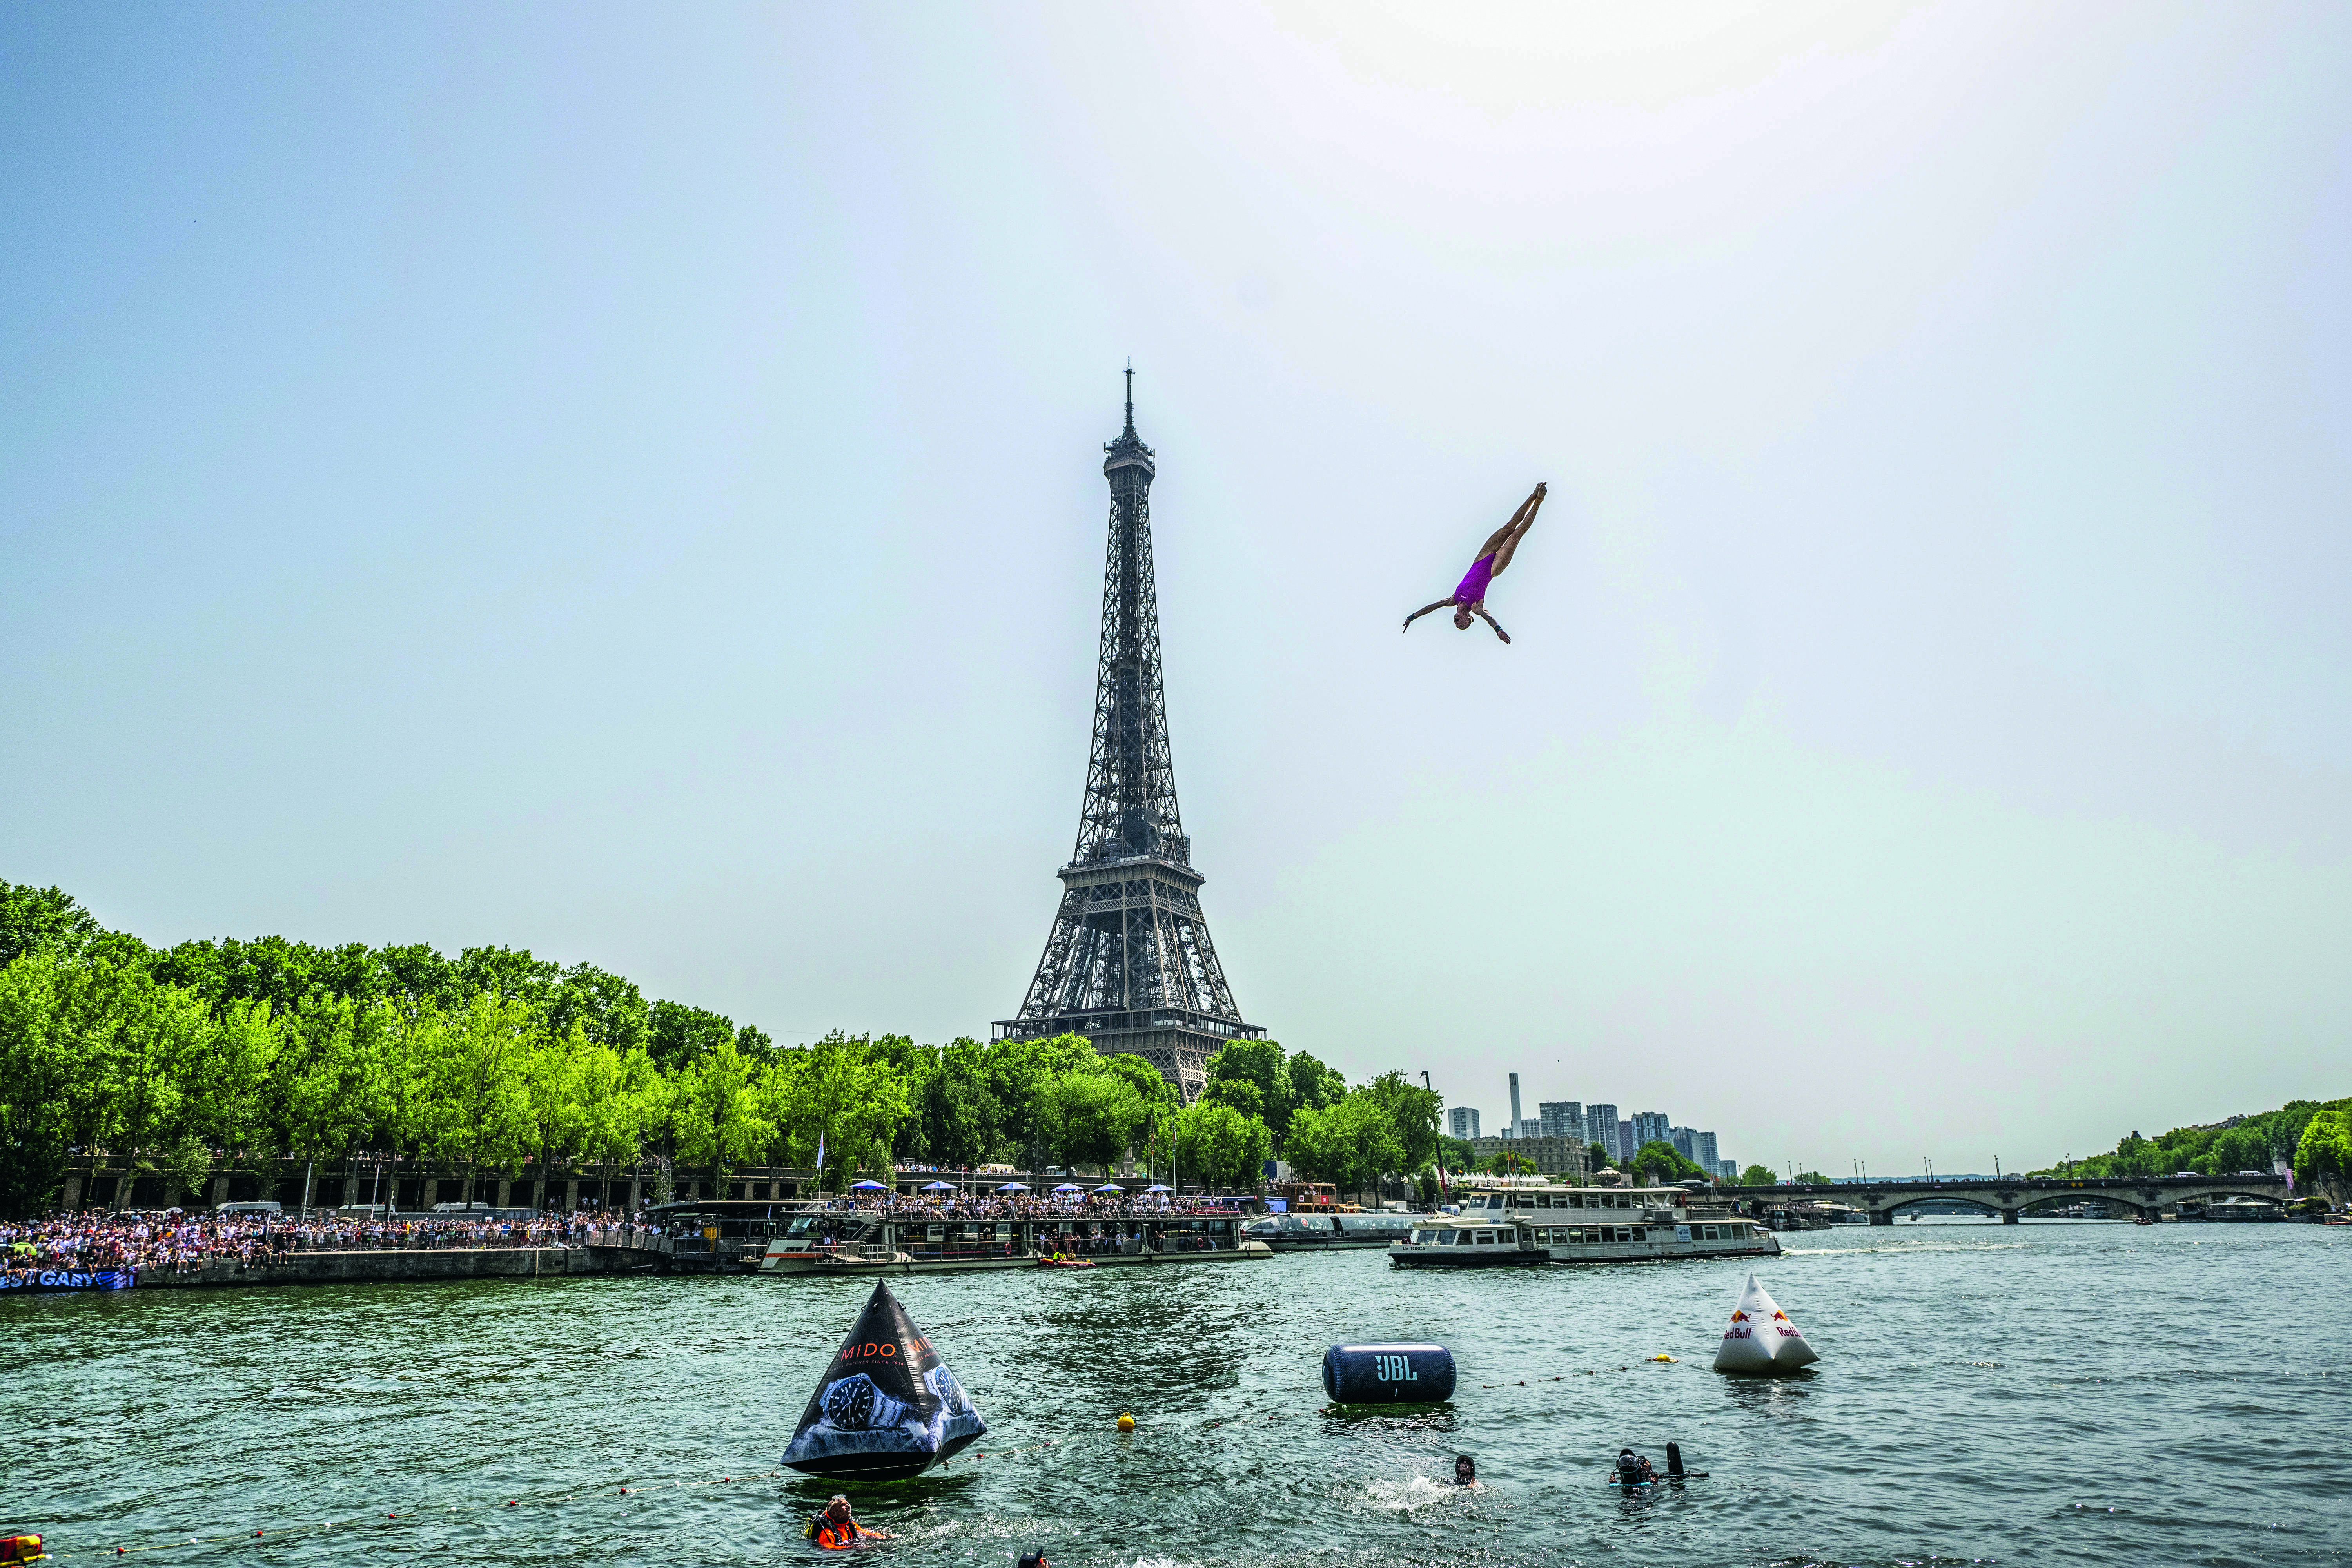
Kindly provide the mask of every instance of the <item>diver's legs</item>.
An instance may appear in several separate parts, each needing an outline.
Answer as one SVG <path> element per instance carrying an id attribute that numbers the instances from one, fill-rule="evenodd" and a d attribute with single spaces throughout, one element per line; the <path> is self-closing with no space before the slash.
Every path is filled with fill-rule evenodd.
<path id="1" fill-rule="evenodd" d="M 1496 552 L 1492 575 L 1498 576 L 1505 571 L 1514 555 L 1517 545 L 1531 527 L 1534 521 L 1534 514 L 1531 510 L 1525 519 L 1514 528 L 1504 531 L 1506 536 Z"/>

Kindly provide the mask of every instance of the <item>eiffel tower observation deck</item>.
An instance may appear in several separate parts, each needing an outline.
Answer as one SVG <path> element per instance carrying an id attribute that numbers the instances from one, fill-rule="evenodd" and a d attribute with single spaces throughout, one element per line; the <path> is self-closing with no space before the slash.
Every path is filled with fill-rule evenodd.
<path id="1" fill-rule="evenodd" d="M 1133 1053 L 1152 1063 L 1191 1101 L 1203 1087 L 1205 1062 L 1231 1039 L 1260 1037 L 1265 1031 L 1242 1020 L 1213 946 L 1197 894 L 1204 878 L 1193 868 L 1178 806 L 1165 718 L 1149 504 L 1155 457 L 1134 429 L 1130 364 L 1124 430 L 1105 450 L 1110 502 L 1096 711 L 1087 786 L 1074 856 L 1059 873 L 1064 890 L 1052 931 L 1017 1017 L 995 1025 L 997 1039 L 1081 1033 L 1103 1054 Z"/>

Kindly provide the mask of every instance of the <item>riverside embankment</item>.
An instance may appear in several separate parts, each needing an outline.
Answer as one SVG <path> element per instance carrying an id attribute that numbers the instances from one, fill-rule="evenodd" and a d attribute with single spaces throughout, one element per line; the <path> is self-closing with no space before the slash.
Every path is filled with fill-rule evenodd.
<path id="1" fill-rule="evenodd" d="M 138 1290 L 310 1284 L 345 1284 L 543 1278 L 641 1271 L 652 1267 L 646 1253 L 625 1247 L 590 1247 L 426 1248 L 339 1252 L 328 1251 L 293 1253 L 250 1260 L 224 1258 L 205 1260 L 184 1271 L 155 1268 L 138 1273 Z"/>

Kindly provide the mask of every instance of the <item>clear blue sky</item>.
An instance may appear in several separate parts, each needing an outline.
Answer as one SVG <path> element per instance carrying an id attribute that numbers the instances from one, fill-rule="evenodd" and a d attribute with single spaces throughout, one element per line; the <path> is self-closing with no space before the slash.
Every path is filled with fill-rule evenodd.
<path id="1" fill-rule="evenodd" d="M 2352 555 L 2346 432 L 2352 431 L 2352 10 L 2326 5 L 1689 7 L 1673 14 L 1337 7 L 30 6 L 0 10 L 1 877 L 69 887 L 104 920 L 161 942 L 213 933 L 528 945 L 801 1039 L 830 1027 L 975 1035 L 1016 1005 L 1048 926 L 1083 784 L 1106 495 L 1097 464 L 1133 354 L 1141 430 L 1161 457 L 1155 511 L 1175 763 L 1213 932 L 1245 1013 L 1350 1074 L 1429 1068 L 1452 1103 L 1603 1099 L 1720 1131 L 1727 1154 L 1844 1170 L 2015 1164 L 2352 1084 Z M 1401 616 L 1442 593 L 1537 478 L 1554 498 L 1492 603 L 1516 646 Z"/>

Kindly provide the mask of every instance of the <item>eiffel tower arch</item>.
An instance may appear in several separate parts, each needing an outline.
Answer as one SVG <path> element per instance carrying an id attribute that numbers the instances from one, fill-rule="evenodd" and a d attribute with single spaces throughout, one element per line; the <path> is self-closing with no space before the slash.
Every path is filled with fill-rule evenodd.
<path id="1" fill-rule="evenodd" d="M 1086 791 L 1075 852 L 1059 872 L 1064 889 L 1051 933 L 1017 1016 L 995 1025 L 997 1039 L 1081 1033 L 1104 1054 L 1132 1053 L 1150 1061 L 1190 1103 L 1202 1091 L 1206 1061 L 1231 1039 L 1261 1037 L 1265 1030 L 1242 1020 L 1215 953 L 1197 893 L 1205 879 L 1192 867 L 1177 803 L 1165 716 L 1149 509 L 1155 456 L 1134 429 L 1130 366 L 1125 429 L 1105 450 L 1110 504 L 1095 719 Z"/>

